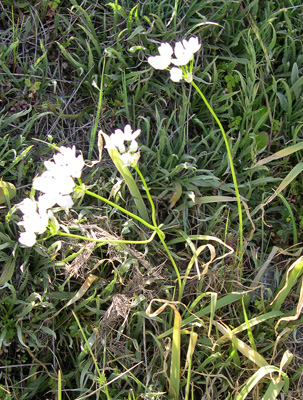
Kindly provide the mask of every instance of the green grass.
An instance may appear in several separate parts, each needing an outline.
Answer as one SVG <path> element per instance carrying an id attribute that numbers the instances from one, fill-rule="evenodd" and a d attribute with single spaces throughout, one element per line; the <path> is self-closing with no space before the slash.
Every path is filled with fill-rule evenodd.
<path id="1" fill-rule="evenodd" d="M 177 0 L 151 1 L 115 0 L 111 2 L 69 1 L 16 2 L 3 0 L 0 6 L 0 291 L 0 399 L 102 399 L 133 400 L 141 398 L 152 400 L 173 399 L 302 399 L 302 298 L 301 247 L 303 227 L 302 187 L 303 55 L 302 5 L 296 0 L 262 2 Z M 56 212 L 61 233 L 41 236 L 33 249 L 18 245 L 20 213 L 15 206 L 26 197 L 35 195 L 31 185 L 34 177 L 43 171 L 43 165 L 60 145 L 77 147 L 87 162 L 81 179 L 87 191 L 79 191 L 73 210 Z M 216 114 L 215 119 L 195 88 L 187 83 L 172 83 L 167 71 L 154 71 L 147 62 L 148 56 L 155 55 L 161 42 L 174 42 L 197 35 L 203 46 L 195 58 L 194 82 Z M 103 147 L 97 143 L 100 129 L 108 135 L 129 123 L 135 129 L 141 129 L 139 170 L 122 171 Z"/>

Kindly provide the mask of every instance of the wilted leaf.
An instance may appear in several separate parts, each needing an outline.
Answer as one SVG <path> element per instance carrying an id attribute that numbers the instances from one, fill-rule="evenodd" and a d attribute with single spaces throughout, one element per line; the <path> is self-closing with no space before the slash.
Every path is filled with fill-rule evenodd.
<path id="1" fill-rule="evenodd" d="M 6 196 L 10 199 L 14 198 L 16 194 L 16 189 L 15 187 L 12 183 L 3 181 L 1 179 L 0 184 L 0 204 L 6 203 Z"/>

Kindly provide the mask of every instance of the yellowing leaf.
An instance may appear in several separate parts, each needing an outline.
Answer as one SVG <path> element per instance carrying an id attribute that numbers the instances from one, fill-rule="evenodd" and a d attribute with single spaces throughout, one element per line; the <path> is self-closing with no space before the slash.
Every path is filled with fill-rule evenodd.
<path id="1" fill-rule="evenodd" d="M 14 198 L 16 194 L 16 190 L 15 186 L 11 183 L 0 180 L 0 204 L 6 203 L 6 196 L 10 199 Z"/>
<path id="2" fill-rule="evenodd" d="M 173 208 L 176 203 L 180 198 L 182 194 L 182 185 L 178 182 L 174 182 L 175 190 L 169 201 L 170 203 L 170 204 L 169 208 Z"/>
<path id="3" fill-rule="evenodd" d="M 275 153 L 270 156 L 263 159 L 257 162 L 254 166 L 260 166 L 266 164 L 271 161 L 279 159 L 290 155 L 297 151 L 302 150 L 303 150 L 303 142 L 300 142 L 296 144 L 288 147 Z"/>

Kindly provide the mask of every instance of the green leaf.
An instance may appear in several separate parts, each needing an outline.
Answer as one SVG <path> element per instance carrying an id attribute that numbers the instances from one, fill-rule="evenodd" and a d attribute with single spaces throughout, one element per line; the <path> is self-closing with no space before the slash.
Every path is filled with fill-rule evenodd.
<path id="1" fill-rule="evenodd" d="M 11 258 L 9 259 L 8 259 L 4 266 L 2 273 L 0 277 L 0 286 L 4 285 L 4 284 L 10 280 L 13 275 L 15 267 L 15 259 Z"/>

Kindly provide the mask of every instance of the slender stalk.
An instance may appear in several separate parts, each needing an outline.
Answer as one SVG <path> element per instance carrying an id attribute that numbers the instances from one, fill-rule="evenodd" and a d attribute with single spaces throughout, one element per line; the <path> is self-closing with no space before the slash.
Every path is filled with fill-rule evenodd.
<path id="1" fill-rule="evenodd" d="M 96 198 L 110 205 L 115 208 L 116 208 L 125 214 L 135 219 L 143 224 L 150 229 L 155 230 L 153 231 L 157 230 L 157 227 L 153 226 L 137 215 L 129 211 L 105 198 L 90 191 L 86 189 L 85 188 L 84 193 Z"/>
<path id="2" fill-rule="evenodd" d="M 134 167 L 140 178 L 143 184 L 149 201 L 151 206 L 152 212 L 152 221 L 156 229 L 156 231 L 161 242 L 163 246 L 171 261 L 176 273 L 178 281 L 179 291 L 178 299 L 180 302 L 182 295 L 182 286 L 181 277 L 178 268 L 174 259 L 171 254 L 167 245 L 165 241 L 165 235 L 158 226 L 156 220 L 156 212 L 155 207 L 146 182 L 143 175 L 142 174 L 138 167 L 136 167 L 138 166 Z"/>
<path id="3" fill-rule="evenodd" d="M 92 242 L 100 243 L 105 244 L 109 243 L 128 244 L 143 244 L 150 243 L 154 238 L 157 232 L 156 229 L 152 234 L 149 239 L 137 241 L 118 239 L 101 239 L 89 238 L 81 235 L 65 233 L 63 232 L 57 232 L 56 235 L 73 238 L 80 239 Z"/>
<path id="4" fill-rule="evenodd" d="M 156 212 L 154 203 L 151 196 L 146 182 L 143 175 L 137 166 L 134 167 L 135 170 L 139 176 L 144 186 L 149 202 L 151 206 L 152 214 L 152 221 L 155 227 L 157 227 L 158 226 L 156 220 Z"/>
<path id="5" fill-rule="evenodd" d="M 232 156 L 231 152 L 226 133 L 219 119 L 212 108 L 200 89 L 193 80 L 191 83 L 193 87 L 194 87 L 200 96 L 220 128 L 225 144 L 228 156 L 234 186 L 237 199 L 238 212 L 239 216 L 239 224 L 240 248 L 241 258 L 243 254 L 243 221 L 241 201 L 235 170 L 233 163 Z"/>
<path id="6" fill-rule="evenodd" d="M 95 122 L 91 135 L 89 145 L 88 160 L 91 160 L 95 139 L 99 121 L 100 116 L 102 107 L 103 89 L 104 73 L 105 67 L 105 63 L 106 61 L 104 56 L 102 71 L 101 76 L 101 81 L 99 91 L 99 97 L 97 111 Z"/>

